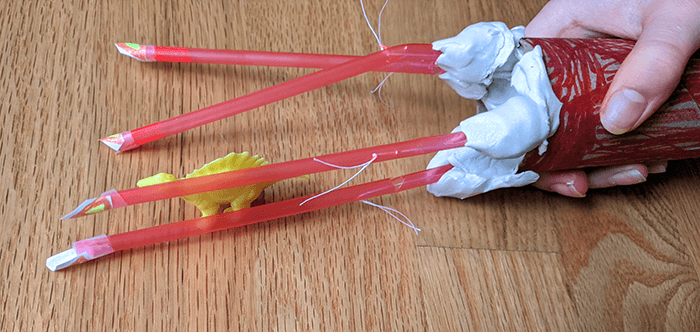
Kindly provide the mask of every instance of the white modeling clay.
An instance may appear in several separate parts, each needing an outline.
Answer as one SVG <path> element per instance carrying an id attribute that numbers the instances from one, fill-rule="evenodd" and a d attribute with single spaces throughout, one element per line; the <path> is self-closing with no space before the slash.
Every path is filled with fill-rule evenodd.
<path id="1" fill-rule="evenodd" d="M 468 139 L 465 147 L 438 152 L 429 164 L 428 169 L 452 163 L 454 168 L 446 173 L 438 182 L 428 186 L 428 191 L 438 196 L 465 198 L 499 188 L 523 186 L 535 182 L 539 176 L 531 171 L 518 173 L 518 167 L 526 153 L 538 147 L 541 155 L 546 151 L 546 139 L 555 132 L 559 124 L 559 114 L 562 104 L 554 95 L 542 57 L 542 52 L 539 46 L 524 54 L 516 47 L 523 36 L 524 27 L 517 27 L 509 31 L 502 22 L 477 23 L 467 28 L 457 36 L 433 43 L 433 48 L 442 52 L 436 63 L 447 72 L 440 76 L 463 97 L 479 100 L 485 111 L 481 110 L 478 114 L 462 121 L 453 132 L 463 131 Z"/>
<path id="2" fill-rule="evenodd" d="M 523 37 L 524 28 L 520 27 L 509 30 L 505 24 L 500 22 L 490 22 L 488 23 L 477 23 L 466 28 L 457 36 L 434 42 L 433 49 L 443 52 L 435 63 L 447 72 L 438 76 L 444 80 L 464 98 L 473 99 L 482 99 L 487 92 L 486 88 L 492 83 L 494 77 L 509 77 L 511 68 L 516 61 L 513 53 L 519 39 Z M 506 65 L 507 61 L 511 65 Z"/>

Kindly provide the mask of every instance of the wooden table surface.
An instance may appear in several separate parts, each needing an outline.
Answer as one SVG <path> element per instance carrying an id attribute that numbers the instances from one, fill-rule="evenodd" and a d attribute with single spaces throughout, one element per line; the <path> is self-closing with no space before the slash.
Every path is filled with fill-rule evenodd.
<path id="1" fill-rule="evenodd" d="M 163 171 L 180 176 L 230 152 L 248 151 L 278 162 L 447 133 L 476 110 L 474 102 L 463 100 L 436 76 L 396 74 L 383 86 L 383 103 L 371 91 L 385 76 L 374 72 L 198 128 L 118 155 L 98 142 L 100 138 L 215 104 L 298 77 L 313 70 L 213 65 L 139 63 L 119 54 L 112 43 L 121 42 L 190 47 L 363 55 L 379 49 L 363 18 L 359 1 L 184 1 L 6 1 L 0 8 L 0 198 L 1 331 L 460 331 L 639 331 L 700 331 L 700 175 L 699 160 L 671 162 L 668 172 L 637 186 L 593 191 L 584 199 L 565 198 L 529 187 L 501 190 L 465 200 L 436 198 L 421 188 L 371 200 L 403 212 L 423 230 L 417 235 L 379 209 L 357 203 L 240 228 L 127 251 L 54 273 L 45 268 L 45 258 L 70 248 L 72 242 L 102 234 L 113 234 L 198 217 L 196 210 L 178 199 L 134 206 L 75 220 L 58 220 L 84 200 L 108 190 L 133 188 L 138 179 Z M 526 24 L 546 3 L 484 0 L 391 1 L 383 15 L 382 32 L 384 44 L 425 43 L 452 36 L 474 22 L 497 20 L 512 26 Z M 265 203 L 321 192 L 345 180 L 352 171 L 335 171 L 281 182 L 263 192 Z M 353 184 L 424 170 L 430 155 L 372 165 Z M 384 1 L 367 0 L 367 11 L 373 24 Z"/>

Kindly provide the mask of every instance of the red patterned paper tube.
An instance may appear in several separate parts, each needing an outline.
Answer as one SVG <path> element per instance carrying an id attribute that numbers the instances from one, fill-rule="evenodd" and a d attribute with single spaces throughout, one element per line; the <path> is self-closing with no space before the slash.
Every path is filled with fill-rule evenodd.
<path id="1" fill-rule="evenodd" d="M 616 39 L 542 39 L 526 38 L 521 40 L 521 45 L 527 49 L 539 45 L 542 49 L 551 84 L 555 94 L 563 104 L 560 115 L 560 125 L 555 135 L 549 138 L 547 151 L 540 156 L 536 150 L 528 153 L 520 166 L 520 170 L 551 171 L 589 167 L 608 166 L 700 157 L 700 51 L 692 57 L 676 90 L 657 112 L 638 128 L 623 135 L 612 135 L 603 128 L 599 116 L 601 104 L 615 73 L 634 46 L 632 41 Z"/>

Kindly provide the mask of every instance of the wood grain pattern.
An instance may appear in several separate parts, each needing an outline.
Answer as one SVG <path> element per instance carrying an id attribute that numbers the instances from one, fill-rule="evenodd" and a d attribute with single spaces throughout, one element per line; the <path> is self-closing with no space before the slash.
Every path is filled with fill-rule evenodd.
<path id="1" fill-rule="evenodd" d="M 197 217 L 195 209 L 178 200 L 146 204 L 75 220 L 58 220 L 83 200 L 108 190 L 132 188 L 138 179 L 163 171 L 180 176 L 230 152 L 250 151 L 277 162 L 446 133 L 475 111 L 475 103 L 462 99 L 436 77 L 417 75 L 393 75 L 381 93 L 389 108 L 370 92 L 385 76 L 378 73 L 367 74 L 116 155 L 98 142 L 98 138 L 195 110 L 304 75 L 312 70 L 208 65 L 139 63 L 118 54 L 112 44 L 118 42 L 213 48 L 329 53 L 359 55 L 379 50 L 355 1 L 175 1 L 117 2 L 113 1 L 6 1 L 0 8 L 0 265 L 0 331 L 421 331 L 425 330 L 528 331 L 700 330 L 700 205 L 700 164 L 697 159 L 669 164 L 669 172 L 638 186 L 598 190 L 577 201 L 529 188 L 501 190 L 467 200 L 436 198 L 419 188 L 372 201 L 401 210 L 423 230 L 418 236 L 379 210 L 359 203 L 128 251 L 53 274 L 45 266 L 45 258 L 70 247 L 71 242 L 102 234 L 111 234 Z M 511 26 L 528 23 L 546 1 L 391 1 L 383 15 L 382 30 L 384 44 L 427 43 L 453 35 L 472 22 L 500 20 Z M 262 202 L 272 202 L 322 191 L 344 181 L 352 171 L 337 171 L 281 182 L 265 191 Z M 371 165 L 356 181 L 371 181 L 424 169 L 430 155 Z M 374 23 L 383 1 L 365 1 L 370 20 Z"/>
<path id="2" fill-rule="evenodd" d="M 577 316 L 566 290 L 559 267 L 561 263 L 559 254 L 530 252 L 479 250 L 430 247 L 419 248 L 421 282 L 425 298 L 442 300 L 424 302 L 426 313 L 425 330 L 436 331 L 450 330 L 475 331 L 524 331 L 528 330 L 549 331 L 578 331 Z"/>

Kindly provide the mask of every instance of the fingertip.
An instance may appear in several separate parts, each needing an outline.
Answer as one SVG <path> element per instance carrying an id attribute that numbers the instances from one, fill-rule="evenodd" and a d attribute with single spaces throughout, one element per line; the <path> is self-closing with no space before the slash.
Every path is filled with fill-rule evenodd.
<path id="1" fill-rule="evenodd" d="M 668 165 L 668 161 L 664 161 L 662 162 L 652 163 L 646 165 L 648 173 L 650 174 L 654 174 L 665 173 L 667 169 Z"/>
<path id="2" fill-rule="evenodd" d="M 621 88 L 613 93 L 606 103 L 601 111 L 601 122 L 604 128 L 611 133 L 617 135 L 623 134 L 635 128 L 638 123 L 648 108 L 647 98 L 637 91 L 627 88 Z"/>
<path id="3" fill-rule="evenodd" d="M 575 198 L 581 198 L 585 197 L 585 194 L 580 192 L 573 183 L 569 184 L 557 184 L 553 185 L 550 189 L 555 192 L 564 196 Z"/>
<path id="4" fill-rule="evenodd" d="M 585 197 L 588 187 L 586 174 L 582 171 L 578 170 L 568 171 L 548 173 L 540 173 L 540 179 L 532 185 L 543 190 L 554 192 L 569 197 L 580 198 Z"/>
<path id="5" fill-rule="evenodd" d="M 631 165 L 608 167 L 595 170 L 588 174 L 588 188 L 604 188 L 616 186 L 637 184 L 645 182 L 649 173 L 647 167 L 641 164 L 635 164 Z"/>

